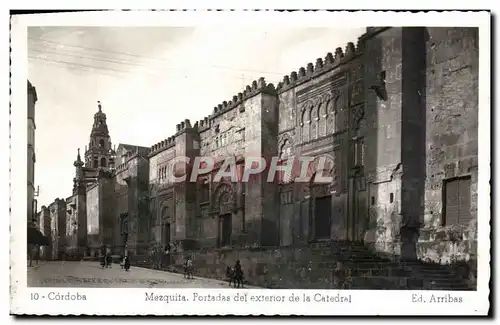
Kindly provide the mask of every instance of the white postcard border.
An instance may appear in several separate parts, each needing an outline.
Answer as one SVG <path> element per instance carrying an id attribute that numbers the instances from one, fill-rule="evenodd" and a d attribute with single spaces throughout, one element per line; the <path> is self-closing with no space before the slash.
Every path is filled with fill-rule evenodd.
<path id="1" fill-rule="evenodd" d="M 41 314 L 58 315 L 62 314 L 127 315 L 214 315 L 219 314 L 308 315 L 485 315 L 489 309 L 490 249 L 490 228 L 489 219 L 491 202 L 490 197 L 490 95 L 490 16 L 488 12 L 430 12 L 426 13 L 384 12 L 243 12 L 239 11 L 229 12 L 152 12 L 142 11 L 138 12 L 110 12 L 32 15 L 12 18 L 12 45 L 11 146 L 11 234 L 10 238 L 11 250 L 11 312 L 17 314 Z M 479 158 L 478 205 L 478 269 L 477 292 L 448 292 L 453 296 L 460 296 L 465 301 L 461 304 L 421 304 L 412 302 L 412 294 L 437 295 L 446 295 L 447 292 L 426 291 L 344 290 L 268 290 L 154 289 L 26 288 L 26 187 L 27 177 L 26 173 L 27 157 L 25 148 L 27 143 L 26 108 L 27 53 L 26 26 L 132 26 L 165 26 L 167 21 L 168 25 L 187 26 L 206 24 L 223 24 L 283 26 L 417 26 L 478 26 L 480 47 L 479 84 Z M 202 303 L 158 302 L 146 301 L 145 294 L 151 292 L 163 295 L 184 294 L 191 300 L 195 291 L 200 295 L 213 294 L 233 295 L 246 293 L 250 295 L 287 296 L 296 295 L 351 296 L 352 303 L 294 303 L 287 301 L 282 303 L 236 302 L 224 303 L 208 302 Z M 85 295 L 86 300 L 74 301 L 48 300 L 50 293 L 63 295 L 67 293 Z M 48 299 L 31 299 L 35 293 Z M 331 44 L 333 49 L 344 44 Z"/>

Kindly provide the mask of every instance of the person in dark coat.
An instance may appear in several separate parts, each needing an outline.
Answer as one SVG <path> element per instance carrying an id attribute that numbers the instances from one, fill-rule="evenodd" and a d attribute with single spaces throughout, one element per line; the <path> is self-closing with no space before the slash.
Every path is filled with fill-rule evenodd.
<path id="1" fill-rule="evenodd" d="M 226 276 L 229 282 L 229 286 L 231 287 L 231 285 L 234 281 L 233 282 L 234 278 L 234 274 L 233 269 L 229 266 L 227 266 L 226 271 Z"/>
<path id="2" fill-rule="evenodd" d="M 100 260 L 100 264 L 101 268 L 104 268 L 106 263 L 105 258 L 106 260 L 106 256 L 102 254 L 101 253 Z"/>
<path id="3" fill-rule="evenodd" d="M 191 256 L 188 256 L 185 261 L 184 264 L 184 277 L 189 279 L 193 279 L 194 268 L 193 265 L 193 261 Z"/>
<path id="4" fill-rule="evenodd" d="M 131 264 L 130 266 L 130 261 L 128 252 L 126 250 L 124 258 L 124 269 L 127 271 L 129 271 Z"/>
<path id="5" fill-rule="evenodd" d="M 100 259 L 99 257 L 99 259 L 101 268 L 105 268 L 106 264 L 106 252 L 103 246 L 101 249 Z"/>
<path id="6" fill-rule="evenodd" d="M 240 288 L 240 284 L 243 289 L 243 271 L 240 262 L 240 260 L 237 260 L 234 267 L 233 272 L 233 280 L 236 288 L 236 284 L 238 288 Z"/>
<path id="7" fill-rule="evenodd" d="M 112 264 L 112 259 L 111 250 L 108 248 L 106 252 L 106 267 L 111 268 Z"/>

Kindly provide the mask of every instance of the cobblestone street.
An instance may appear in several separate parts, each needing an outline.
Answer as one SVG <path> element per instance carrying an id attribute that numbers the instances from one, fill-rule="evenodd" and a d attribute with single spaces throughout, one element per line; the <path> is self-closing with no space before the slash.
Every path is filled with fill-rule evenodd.
<path id="1" fill-rule="evenodd" d="M 125 287 L 136 288 L 230 288 L 227 282 L 211 279 L 202 278 L 186 279 L 180 274 L 134 267 L 132 267 L 128 272 L 122 269 L 115 263 L 112 268 L 105 269 L 101 269 L 98 262 L 43 262 L 28 269 L 28 273 L 27 280 L 28 286 L 43 287 L 111 287 L 121 288 Z"/>

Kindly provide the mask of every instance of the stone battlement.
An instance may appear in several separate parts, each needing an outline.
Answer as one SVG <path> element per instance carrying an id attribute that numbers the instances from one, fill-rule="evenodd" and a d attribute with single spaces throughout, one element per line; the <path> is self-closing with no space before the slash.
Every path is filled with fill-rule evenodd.
<path id="1" fill-rule="evenodd" d="M 334 55 L 331 52 L 327 53 L 325 59 L 319 58 L 317 59 L 315 64 L 309 62 L 306 67 L 299 67 L 298 73 L 295 71 L 291 72 L 290 75 L 285 75 L 282 82 L 278 83 L 277 90 L 279 93 L 284 92 L 300 84 L 315 78 L 319 75 L 345 64 L 362 54 L 363 47 L 362 42 L 358 41 L 357 48 L 352 41 L 347 43 L 345 51 L 340 47 L 336 48 Z"/>
<path id="2" fill-rule="evenodd" d="M 211 114 L 198 121 L 191 127 L 190 121 L 187 119 L 176 125 L 176 134 L 190 128 L 195 129 L 199 132 L 209 129 L 212 125 L 211 121 L 217 117 L 240 106 L 240 113 L 245 111 L 242 104 L 248 99 L 260 93 L 264 93 L 274 95 L 288 90 L 300 84 L 308 81 L 324 73 L 342 65 L 346 64 L 362 54 L 362 43 L 360 38 L 357 46 L 352 42 L 348 42 L 344 51 L 340 46 L 336 49 L 334 55 L 330 52 L 326 55 L 325 59 L 318 58 L 315 64 L 309 62 L 306 67 L 299 68 L 298 72 L 294 71 L 289 75 L 284 76 L 283 81 L 279 83 L 276 88 L 272 83 L 268 84 L 263 77 L 253 81 L 250 85 L 247 85 L 243 91 L 233 96 L 231 100 L 223 102 L 214 107 Z M 175 145 L 175 135 L 152 146 L 149 151 L 149 157 Z"/>
<path id="3" fill-rule="evenodd" d="M 213 108 L 213 113 L 203 119 L 199 121 L 199 125 L 198 127 L 199 131 L 203 131 L 210 127 L 211 123 L 209 122 L 216 117 L 229 111 L 239 106 L 244 103 L 244 101 L 262 92 L 273 95 L 277 95 L 274 85 L 271 83 L 267 84 L 267 83 L 263 77 L 262 77 L 257 80 L 254 80 L 251 84 L 246 86 L 245 89 L 232 97 L 232 100 L 224 101 Z M 240 107 L 240 112 L 244 112 L 244 107 Z"/>
<path id="4" fill-rule="evenodd" d="M 191 129 L 192 127 L 189 119 L 185 119 L 185 120 L 176 125 L 176 131 L 177 133 L 182 132 L 187 129 Z"/>
<path id="5" fill-rule="evenodd" d="M 170 148 L 175 145 L 175 136 L 172 136 L 150 147 L 149 154 L 148 156 L 154 155 L 155 154 L 166 149 Z"/>
<path id="6" fill-rule="evenodd" d="M 262 92 L 273 95 L 276 95 L 276 89 L 272 83 L 267 84 L 267 83 L 263 77 L 262 77 L 257 80 L 254 80 L 251 84 L 246 86 L 244 90 L 236 95 L 234 95 L 230 101 L 225 101 L 221 104 L 215 106 L 212 115 L 211 113 L 211 118 L 214 118 L 236 107 L 241 104 L 246 100 Z"/>

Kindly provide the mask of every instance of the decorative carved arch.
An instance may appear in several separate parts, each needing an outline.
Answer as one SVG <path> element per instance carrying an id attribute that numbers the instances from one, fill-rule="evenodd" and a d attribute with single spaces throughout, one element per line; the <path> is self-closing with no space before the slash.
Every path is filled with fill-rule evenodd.
<path id="1" fill-rule="evenodd" d="M 279 136 L 278 143 L 280 147 L 285 141 L 287 141 L 291 144 L 294 144 L 294 137 L 292 133 L 288 132 L 284 133 L 283 133 Z"/>
<path id="2" fill-rule="evenodd" d="M 335 161 L 334 157 L 330 155 L 322 155 L 317 157 L 311 162 L 309 166 L 310 174 L 309 185 L 310 187 L 315 186 L 314 180 L 318 171 L 317 167 L 320 162 L 320 158 L 323 157 L 325 158 L 325 162 L 323 166 L 321 166 L 321 171 L 325 177 L 333 177 L 334 179 L 337 169 L 336 171 Z"/>
<path id="3" fill-rule="evenodd" d="M 327 177 L 331 177 L 334 179 L 333 182 L 329 183 L 315 183 L 314 180 L 316 176 L 317 172 L 313 173 L 309 182 L 308 187 L 308 193 L 314 197 L 319 197 L 329 195 L 336 193 L 337 186 L 335 178 L 335 174 L 333 169 L 331 169 L 326 172 L 323 176 Z"/>
<path id="4" fill-rule="evenodd" d="M 311 117 L 311 111 L 314 106 L 314 105 L 313 101 L 310 100 L 303 104 L 303 105 L 301 109 L 301 124 L 306 123 L 304 122 L 310 121 Z"/>
<path id="5" fill-rule="evenodd" d="M 332 97 L 332 109 L 334 113 L 338 113 L 341 109 L 341 96 L 340 94 L 336 94 L 336 95 Z"/>
<path id="6" fill-rule="evenodd" d="M 327 93 L 323 93 L 320 97 L 322 103 L 325 103 L 329 101 L 332 97 L 332 93 L 328 92 Z"/>
<path id="7" fill-rule="evenodd" d="M 218 185 L 214 192 L 213 198 L 212 211 L 214 213 L 227 213 L 233 210 L 236 206 L 236 200 L 235 193 L 234 189 L 232 185 L 228 183 L 222 183 Z"/>
<path id="8" fill-rule="evenodd" d="M 320 108 L 323 104 L 323 95 L 319 95 L 321 96 L 317 96 L 314 100 L 311 116 L 314 114 L 319 118 L 323 117 L 322 116 L 320 110 Z"/>
<path id="9" fill-rule="evenodd" d="M 359 129 L 360 123 L 364 116 L 364 109 L 363 105 L 360 105 L 353 107 L 351 113 L 351 128 L 357 131 Z"/>

